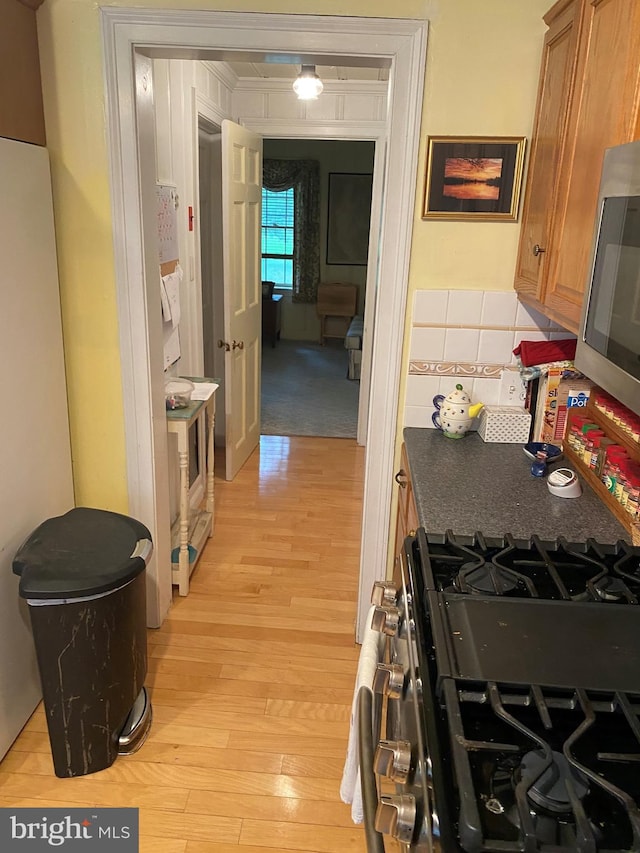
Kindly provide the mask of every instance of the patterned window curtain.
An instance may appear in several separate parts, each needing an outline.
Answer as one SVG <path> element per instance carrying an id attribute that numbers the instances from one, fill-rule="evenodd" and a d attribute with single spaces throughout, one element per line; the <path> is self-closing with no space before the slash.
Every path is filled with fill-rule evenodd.
<path id="1" fill-rule="evenodd" d="M 282 191 L 294 187 L 294 268 L 292 301 L 300 303 L 317 303 L 317 291 L 320 275 L 320 251 L 319 162 L 314 160 L 297 160 L 263 159 L 263 184 L 269 191 Z"/>

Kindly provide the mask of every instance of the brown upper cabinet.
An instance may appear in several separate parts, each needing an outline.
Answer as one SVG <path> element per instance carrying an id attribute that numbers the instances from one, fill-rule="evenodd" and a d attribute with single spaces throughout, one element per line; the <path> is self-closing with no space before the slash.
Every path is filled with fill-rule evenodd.
<path id="1" fill-rule="evenodd" d="M 604 149 L 640 138 L 640 0 L 559 0 L 544 17 L 549 28 L 545 39 L 514 285 L 521 299 L 572 332 L 578 331 L 588 273 Z"/>

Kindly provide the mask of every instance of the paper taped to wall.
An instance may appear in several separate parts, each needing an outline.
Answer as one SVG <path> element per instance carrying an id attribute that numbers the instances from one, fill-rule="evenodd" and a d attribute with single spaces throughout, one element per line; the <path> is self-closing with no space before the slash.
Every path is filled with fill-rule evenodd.
<path id="1" fill-rule="evenodd" d="M 174 272 L 161 277 L 160 286 L 163 323 L 164 370 L 179 360 L 181 353 L 180 349 L 179 324 L 181 315 L 179 290 L 181 281 L 183 277 L 183 271 L 178 263 Z"/>
<path id="2" fill-rule="evenodd" d="M 165 304 L 163 300 L 163 320 L 170 321 L 174 330 L 179 325 L 181 314 L 180 306 L 179 287 L 183 274 L 181 267 L 178 265 L 173 273 L 166 275 L 162 277 L 162 289 L 166 297 L 166 301 L 168 308 L 168 317 L 165 312 Z"/>

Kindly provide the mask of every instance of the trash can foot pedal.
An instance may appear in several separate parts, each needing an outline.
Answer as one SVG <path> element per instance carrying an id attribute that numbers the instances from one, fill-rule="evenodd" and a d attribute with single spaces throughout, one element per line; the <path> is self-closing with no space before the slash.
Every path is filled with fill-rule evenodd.
<path id="1" fill-rule="evenodd" d="M 118 739 L 118 755 L 126 755 L 136 752 L 142 745 L 146 739 L 152 722 L 152 707 L 145 687 L 143 687 L 136 699 Z"/>

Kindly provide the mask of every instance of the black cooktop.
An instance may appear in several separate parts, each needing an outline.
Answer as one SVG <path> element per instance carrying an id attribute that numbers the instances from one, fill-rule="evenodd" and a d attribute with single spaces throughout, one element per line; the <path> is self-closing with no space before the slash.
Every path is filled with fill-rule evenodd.
<path id="1" fill-rule="evenodd" d="M 551 543 L 533 537 L 528 543 L 508 537 L 490 540 L 479 533 L 472 537 L 459 537 L 450 531 L 443 536 L 432 536 L 421 531 L 418 538 L 426 603 L 431 616 L 439 677 L 577 688 L 640 692 L 640 551 L 622 542 L 608 547 L 591 540 L 583 544 L 571 544 L 562 539 Z"/>
<path id="2" fill-rule="evenodd" d="M 423 684 L 431 686 L 425 713 L 435 714 L 442 757 L 435 794 L 447 813 L 457 815 L 455 848 L 474 853 L 482 851 L 576 851 L 587 853 L 640 850 L 640 550 L 622 542 L 606 546 L 592 540 L 582 543 L 483 537 L 429 534 L 419 529 L 412 548 L 418 578 L 415 593 Z M 441 803 L 445 788 L 449 801 Z"/>
<path id="3" fill-rule="evenodd" d="M 515 600 L 467 595 L 429 594 L 431 610 L 440 609 L 442 618 L 433 624 L 440 677 L 451 677 L 485 681 L 605 690 L 617 690 L 640 693 L 640 608 L 617 605 L 604 606 L 592 603 L 575 602 L 569 607 L 563 601 Z"/>

